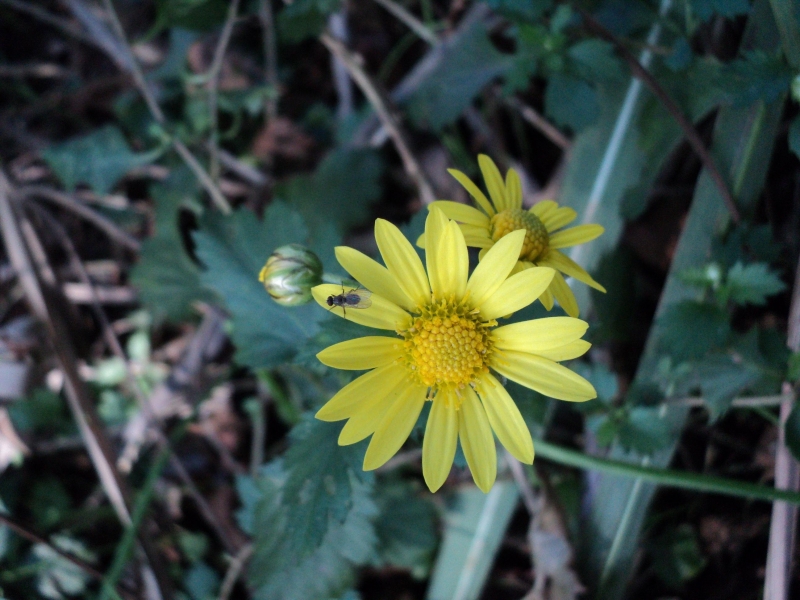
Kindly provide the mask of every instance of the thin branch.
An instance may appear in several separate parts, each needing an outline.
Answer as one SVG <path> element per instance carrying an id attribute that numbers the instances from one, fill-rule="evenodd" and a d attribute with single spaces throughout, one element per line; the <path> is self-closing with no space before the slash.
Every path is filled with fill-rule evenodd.
<path id="1" fill-rule="evenodd" d="M 253 553 L 254 548 L 252 544 L 248 544 L 241 549 L 233 558 L 220 587 L 220 591 L 218 596 L 218 600 L 228 600 L 236 583 Z"/>
<path id="2" fill-rule="evenodd" d="M 417 187 L 422 202 L 428 204 L 435 200 L 432 186 L 427 180 L 416 158 L 411 151 L 398 120 L 390 108 L 390 102 L 363 68 L 360 57 L 352 53 L 340 42 L 328 34 L 323 34 L 320 38 L 322 42 L 331 52 L 335 56 L 341 60 L 352 78 L 367 98 L 393 141 L 407 173 Z"/>
<path id="3" fill-rule="evenodd" d="M 526 508 L 532 517 L 539 511 L 540 503 L 536 493 L 531 486 L 521 463 L 506 450 L 504 450 L 504 458 L 510 469 L 521 495 Z"/>
<path id="4" fill-rule="evenodd" d="M 724 178 L 719 170 L 713 157 L 693 125 L 666 91 L 650 73 L 622 43 L 617 39 L 615 35 L 596 20 L 585 10 L 579 6 L 573 6 L 581 15 L 589 30 L 613 45 L 618 54 L 627 62 L 633 75 L 642 81 L 658 99 L 675 120 L 681 128 L 690 145 L 698 155 L 716 186 L 734 222 L 738 223 L 741 219 L 740 213 Z"/>
<path id="5" fill-rule="evenodd" d="M 334 86 L 337 93 L 337 104 L 336 115 L 339 123 L 353 113 L 353 91 L 348 71 L 343 62 L 337 55 L 331 55 L 331 66 Z M 347 6 L 343 5 L 340 10 L 331 14 L 328 18 L 327 27 L 331 36 L 344 44 L 348 42 L 348 31 Z"/>
<path id="6" fill-rule="evenodd" d="M 107 48 L 103 47 L 106 52 L 123 72 L 130 73 L 151 114 L 158 124 L 164 127 L 167 123 L 165 116 L 148 85 L 142 70 L 134 56 L 118 16 L 111 0 L 102 0 L 105 6 L 119 42 L 123 44 L 128 60 L 122 60 Z M 231 210 L 230 204 L 188 148 L 178 139 L 173 136 L 170 141 L 178 154 L 192 171 L 218 208 L 224 214 L 229 214 Z M 83 12 L 76 12 L 76 6 L 84 6 L 76 0 L 71 0 L 71 5 L 77 16 L 87 18 Z"/>
<path id="7" fill-rule="evenodd" d="M 546 119 L 531 107 L 527 105 L 517 98 L 512 96 L 503 100 L 507 105 L 517 111 L 523 119 L 540 132 L 557 146 L 566 152 L 571 149 L 572 141 Z"/>
<path id="8" fill-rule="evenodd" d="M 731 406 L 734 408 L 745 408 L 768 407 L 779 406 L 782 402 L 793 399 L 794 395 L 785 393 L 778 395 L 747 397 L 740 397 L 732 399 Z M 685 398 L 671 399 L 665 402 L 670 406 L 704 407 L 707 401 L 702 397 L 686 397 Z"/>
<path id="9" fill-rule="evenodd" d="M 73 564 L 93 578 L 100 581 L 104 576 L 91 565 L 78 557 L 59 548 L 43 537 L 35 533 L 7 515 L 0 513 L 0 522 L 20 536 L 28 540 L 33 543 L 47 546 L 51 551 Z M 136 597 L 126 592 L 117 589 L 117 594 L 129 600 L 136 600 Z"/>
<path id="10" fill-rule="evenodd" d="M 438 36 L 420 20 L 403 7 L 392 0 L 374 0 L 407 26 L 420 38 L 432 46 L 436 46 L 439 42 Z"/>
<path id="11" fill-rule="evenodd" d="M 23 197 L 38 197 L 57 205 L 76 214 L 94 225 L 116 242 L 134 252 L 139 253 L 141 246 L 139 240 L 121 229 L 113 222 L 87 206 L 69 194 L 44 186 L 26 186 L 17 189 L 17 193 Z"/>
<path id="12" fill-rule="evenodd" d="M 265 101 L 265 110 L 268 121 L 274 119 L 277 115 L 277 101 L 278 85 L 277 42 L 274 17 L 271 0 L 260 0 L 258 14 L 262 29 L 263 48 L 265 64 L 265 82 L 271 90 Z"/>
<path id="13" fill-rule="evenodd" d="M 226 51 L 230 41 L 238 12 L 239 0 L 232 0 L 229 5 L 227 16 L 218 40 L 207 76 L 208 107 L 210 126 L 209 141 L 211 152 L 211 162 L 209 168 L 209 174 L 213 182 L 217 182 L 219 178 L 219 160 L 217 155 L 219 142 L 218 113 L 218 101 L 219 81 Z"/>

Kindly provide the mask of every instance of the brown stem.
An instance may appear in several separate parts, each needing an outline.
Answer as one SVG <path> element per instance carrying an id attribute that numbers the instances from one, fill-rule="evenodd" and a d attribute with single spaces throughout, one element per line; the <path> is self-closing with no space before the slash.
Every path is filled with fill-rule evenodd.
<path id="1" fill-rule="evenodd" d="M 573 7 L 580 13 L 589 30 L 613 45 L 618 54 L 627 62 L 634 76 L 642 81 L 658 99 L 682 129 L 687 140 L 699 157 L 715 184 L 734 222 L 738 223 L 742 218 L 727 184 L 719 170 L 713 157 L 691 122 L 683 113 L 680 108 L 658 82 L 650 73 L 622 43 L 618 38 L 595 19 L 589 13 L 579 6 Z"/>

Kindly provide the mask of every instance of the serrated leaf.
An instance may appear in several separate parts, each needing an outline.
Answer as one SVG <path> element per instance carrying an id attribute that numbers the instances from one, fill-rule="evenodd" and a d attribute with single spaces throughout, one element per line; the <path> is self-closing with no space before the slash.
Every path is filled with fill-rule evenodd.
<path id="1" fill-rule="evenodd" d="M 735 362 L 729 355 L 707 356 L 698 364 L 696 371 L 703 397 L 712 419 L 716 419 L 727 411 L 734 397 L 759 380 L 760 376 L 759 370 L 750 365 Z"/>
<path id="2" fill-rule="evenodd" d="M 659 318 L 658 323 L 662 332 L 661 345 L 667 354 L 677 361 L 700 358 L 712 349 L 720 347 L 725 343 L 730 333 L 730 327 L 727 314 L 721 309 L 715 306 L 689 300 L 674 304 L 667 308 Z"/>
<path id="3" fill-rule="evenodd" d="M 601 113 L 595 89 L 586 81 L 573 76 L 561 74 L 554 74 L 548 81 L 545 98 L 546 113 L 558 124 L 578 132 L 595 122 Z"/>
<path id="4" fill-rule="evenodd" d="M 702 21 L 707 21 L 715 14 L 725 17 L 731 18 L 741 14 L 745 14 L 749 12 L 750 8 L 750 4 L 748 0 L 690 0 L 691 5 L 694 12 Z"/>
<path id="5" fill-rule="evenodd" d="M 42 152 L 42 157 L 58 177 L 66 189 L 73 191 L 78 183 L 85 183 L 100 195 L 107 194 L 124 175 L 133 168 L 146 164 L 155 159 L 158 152 L 139 154 L 133 152 L 119 129 L 111 124 L 93 132 L 50 147 Z"/>
<path id="6" fill-rule="evenodd" d="M 289 539 L 295 534 L 287 528 L 287 512 L 291 507 L 284 504 L 281 493 L 287 476 L 278 460 L 263 468 L 257 481 L 242 477 L 236 483 L 245 506 L 237 516 L 241 525 L 252 533 L 254 540 L 254 551 L 248 570 L 248 583 L 255 591 L 254 600 L 326 600 L 340 596 L 350 587 L 355 577 L 355 568 L 371 561 L 377 542 L 372 522 L 378 512 L 370 496 L 370 487 L 353 479 L 353 499 L 343 523 L 332 523 L 319 546 L 304 558 L 298 556 Z"/>
<path id="7" fill-rule="evenodd" d="M 728 272 L 724 288 L 724 292 L 731 301 L 738 304 L 749 304 L 762 305 L 766 303 L 766 298 L 785 290 L 786 286 L 775 272 L 771 271 L 767 263 L 755 263 L 744 265 L 738 261 Z"/>
<path id="8" fill-rule="evenodd" d="M 314 303 L 296 307 L 283 307 L 274 302 L 257 279 L 259 271 L 275 247 L 294 242 L 305 243 L 308 231 L 299 215 L 284 203 L 276 201 L 269 206 L 262 220 L 246 209 L 239 210 L 227 217 L 212 212 L 201 219 L 200 229 L 194 233 L 197 257 L 207 267 L 200 277 L 203 284 L 218 293 L 231 315 L 233 324 L 232 339 L 237 348 L 236 359 L 239 363 L 255 368 L 275 366 L 292 359 L 302 341 L 318 332 L 317 324 L 326 314 Z"/>
<path id="9" fill-rule="evenodd" d="M 456 120 L 470 104 L 483 87 L 511 66 L 512 58 L 499 52 L 493 45 L 489 39 L 485 24 L 481 21 L 474 21 L 469 28 L 441 44 L 437 49 L 437 61 L 424 81 L 403 103 L 410 119 L 416 125 L 438 131 Z M 427 71 L 430 65 L 425 65 Z"/>
<path id="10" fill-rule="evenodd" d="M 429 500 L 430 496 L 421 492 L 420 486 L 416 486 L 399 478 L 381 483 L 376 489 L 376 502 L 381 513 L 376 522 L 376 531 L 379 541 L 378 553 L 379 559 L 378 566 L 389 565 L 396 568 L 408 569 L 415 579 L 423 579 L 428 576 L 438 541 L 436 533 L 438 517 L 435 505 Z"/>
<path id="11" fill-rule="evenodd" d="M 622 420 L 617 427 L 617 438 L 622 447 L 628 450 L 632 450 L 645 455 L 651 454 L 666 447 L 671 441 L 674 425 L 667 419 L 663 418 L 659 407 L 633 407 L 628 413 L 626 418 Z"/>
<path id="12" fill-rule="evenodd" d="M 331 524 L 342 524 L 350 509 L 353 495 L 352 480 L 368 486 L 373 482 L 373 474 L 362 470 L 363 448 L 356 445 L 339 446 L 337 441 L 341 428 L 333 424 L 317 420 L 307 416 L 291 431 L 292 443 L 284 458 L 284 467 L 287 473 L 287 479 L 283 491 L 283 500 L 287 508 L 287 526 L 292 533 L 291 542 L 298 557 L 304 557 L 319 546 Z"/>
<path id="13" fill-rule="evenodd" d="M 371 203 L 379 199 L 382 191 L 380 184 L 384 166 L 380 156 L 375 150 L 363 149 L 339 148 L 329 153 L 313 173 L 300 175 L 276 186 L 275 195 L 288 203 L 301 215 L 313 238 L 333 223 L 341 232 L 362 223 L 368 215 Z"/>
<path id="14" fill-rule="evenodd" d="M 757 101 L 773 102 L 788 89 L 793 74 L 790 68 L 780 55 L 761 52 L 752 52 L 728 63 L 722 63 L 714 58 L 697 59 L 689 71 L 689 82 L 697 96 L 713 96 L 715 102 L 735 106 L 747 106 Z"/>

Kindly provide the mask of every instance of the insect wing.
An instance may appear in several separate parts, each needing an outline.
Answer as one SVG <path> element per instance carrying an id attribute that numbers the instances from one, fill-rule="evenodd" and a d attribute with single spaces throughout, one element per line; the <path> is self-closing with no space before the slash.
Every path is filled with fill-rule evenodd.
<path id="1" fill-rule="evenodd" d="M 347 307 L 361 309 L 369 308 L 372 304 L 371 296 L 373 292 L 363 289 L 357 289 L 347 294 Z"/>

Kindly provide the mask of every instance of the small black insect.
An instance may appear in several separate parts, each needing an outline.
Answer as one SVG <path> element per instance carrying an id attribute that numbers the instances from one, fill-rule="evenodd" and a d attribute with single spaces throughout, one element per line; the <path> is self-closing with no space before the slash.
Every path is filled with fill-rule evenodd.
<path id="1" fill-rule="evenodd" d="M 346 318 L 346 308 L 364 309 L 372 306 L 371 292 L 361 288 L 354 288 L 347 292 L 342 288 L 342 293 L 337 295 L 330 295 L 326 301 L 330 310 L 334 307 L 341 307 L 343 310 L 343 314 Z"/>

